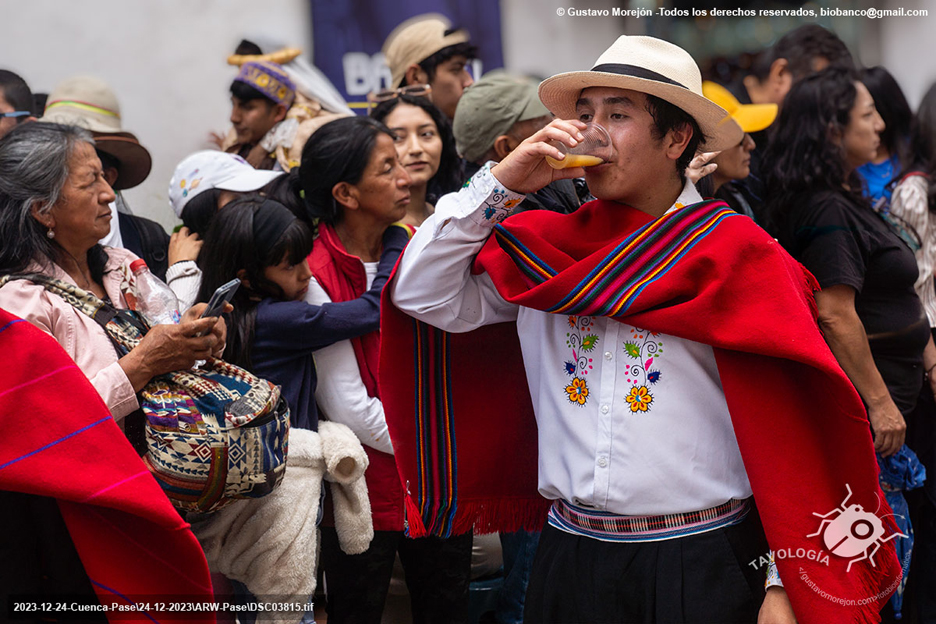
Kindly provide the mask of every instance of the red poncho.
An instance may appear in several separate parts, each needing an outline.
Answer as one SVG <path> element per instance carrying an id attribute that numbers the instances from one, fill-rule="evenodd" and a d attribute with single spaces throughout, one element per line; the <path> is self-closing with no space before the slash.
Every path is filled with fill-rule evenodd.
<path id="1" fill-rule="evenodd" d="M 22 320 L 0 309 L 0 347 L 5 363 L 0 383 L 0 489 L 55 498 L 83 566 L 102 604 L 213 601 L 213 593 L 208 567 L 200 545 L 117 426 L 105 404 L 80 369 L 51 337 Z M 213 611 L 171 615 L 153 612 L 147 614 L 152 621 L 215 622 Z M 147 619 L 139 613 L 108 613 L 109 621 Z"/>
<path id="2" fill-rule="evenodd" d="M 885 537 L 895 531 L 880 489 L 871 435 L 863 404 L 822 338 L 815 321 L 814 278 L 761 229 L 720 202 L 705 202 L 674 211 L 659 219 L 620 204 L 598 200 L 570 215 L 536 212 L 519 214 L 500 225 L 476 259 L 475 272 L 487 271 L 502 296 L 513 304 L 561 314 L 607 315 L 641 328 L 712 345 L 740 450 L 769 543 L 776 550 L 824 553 L 827 562 L 786 557 L 777 562 L 799 622 L 874 622 L 901 573 L 891 542 L 884 543 L 874 556 L 876 567 L 867 560 L 855 562 L 829 552 L 822 540 L 818 516 L 841 508 L 848 485 L 853 493 L 848 506 L 857 504 L 883 524 Z M 504 357 L 518 361 L 519 343 L 498 325 L 455 337 L 436 336 L 429 351 L 422 345 L 429 330 L 394 308 L 386 295 L 383 304 L 380 383 L 397 462 L 404 483 L 416 484 L 407 500 L 410 533 L 455 531 L 480 519 L 482 530 L 512 530 L 530 523 L 532 489 L 536 482 L 536 437 L 522 368 L 515 368 L 512 379 L 504 379 Z M 498 387 L 514 389 L 509 408 L 492 409 L 483 391 L 483 361 L 498 360 Z M 467 358 L 457 351 L 456 343 L 472 345 Z M 420 363 L 430 355 L 435 369 Z"/>

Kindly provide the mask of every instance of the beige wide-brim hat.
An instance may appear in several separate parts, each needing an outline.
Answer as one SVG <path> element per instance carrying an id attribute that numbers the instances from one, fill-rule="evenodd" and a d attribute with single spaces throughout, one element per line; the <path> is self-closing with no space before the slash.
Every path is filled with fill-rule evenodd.
<path id="1" fill-rule="evenodd" d="M 703 96 L 701 74 L 696 63 L 686 51 L 673 44 L 653 37 L 624 35 L 620 37 L 600 56 L 591 70 L 562 73 L 545 80 L 539 86 L 540 100 L 560 119 L 575 119 L 576 103 L 583 89 L 591 87 L 607 87 L 632 90 L 656 96 L 678 107 L 693 117 L 707 138 L 702 147 L 707 151 L 716 151 L 736 146 L 743 138 L 743 133 L 726 111 Z"/>
<path id="2" fill-rule="evenodd" d="M 151 155 L 134 134 L 123 130 L 121 126 L 120 108 L 115 94 L 106 82 L 93 76 L 76 76 L 60 82 L 49 95 L 43 117 L 38 121 L 78 126 L 90 130 L 95 140 L 97 149 L 116 158 L 120 164 L 117 180 L 112 187 L 116 190 L 123 190 L 135 187 L 144 181 L 150 173 L 152 164 Z"/>

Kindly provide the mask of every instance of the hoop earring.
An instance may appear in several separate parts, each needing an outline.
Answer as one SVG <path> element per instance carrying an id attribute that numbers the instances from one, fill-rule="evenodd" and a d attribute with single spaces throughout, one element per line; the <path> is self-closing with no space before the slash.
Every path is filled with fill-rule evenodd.
<path id="1" fill-rule="evenodd" d="M 55 235 L 55 234 L 52 228 L 49 228 L 46 234 L 49 239 L 54 239 Z"/>

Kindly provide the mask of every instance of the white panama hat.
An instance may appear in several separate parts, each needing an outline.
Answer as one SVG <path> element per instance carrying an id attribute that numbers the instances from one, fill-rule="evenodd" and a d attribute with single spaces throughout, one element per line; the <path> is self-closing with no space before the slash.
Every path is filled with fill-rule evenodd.
<path id="1" fill-rule="evenodd" d="M 736 146 L 744 137 L 738 125 L 732 122 L 728 112 L 703 96 L 701 73 L 696 63 L 686 51 L 675 45 L 652 36 L 620 36 L 600 57 L 591 70 L 562 73 L 545 80 L 539 86 L 540 100 L 560 119 L 574 119 L 576 103 L 582 90 L 591 87 L 606 87 L 626 89 L 656 96 L 678 107 L 693 117 L 707 138 L 704 144 L 705 151 L 716 151 Z"/>

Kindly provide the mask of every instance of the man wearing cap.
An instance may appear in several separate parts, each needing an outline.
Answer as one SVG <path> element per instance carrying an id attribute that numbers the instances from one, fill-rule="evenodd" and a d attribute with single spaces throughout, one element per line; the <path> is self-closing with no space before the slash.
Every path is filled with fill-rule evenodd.
<path id="1" fill-rule="evenodd" d="M 280 65 L 269 61 L 249 61 L 242 65 L 230 88 L 232 105 L 230 120 L 233 127 L 221 144 L 221 150 L 239 155 L 257 169 L 281 169 L 274 153 L 278 147 L 290 148 L 298 130 L 298 122 L 294 119 L 287 119 L 287 114 L 295 98 L 295 85 Z"/>
<path id="2" fill-rule="evenodd" d="M 11 71 L 0 69 L 0 138 L 20 123 L 30 120 L 36 120 L 33 116 L 33 96 L 26 82 L 19 76 Z"/>
<path id="3" fill-rule="evenodd" d="M 471 177 L 488 161 L 499 162 L 524 140 L 552 121 L 552 115 L 540 101 L 537 92 L 537 84 L 525 77 L 512 75 L 496 69 L 482 77 L 459 100 L 453 124 L 453 130 L 458 152 L 466 161 L 466 177 Z M 568 214 L 576 210 L 581 205 L 572 180 L 557 180 L 536 192 L 528 194 L 514 212 L 542 209 Z"/>
<path id="4" fill-rule="evenodd" d="M 428 84 L 431 88 L 430 96 L 433 102 L 450 120 L 454 118 L 457 104 L 463 93 L 474 82 L 466 67 L 467 63 L 476 56 L 477 48 L 470 44 L 469 34 L 465 30 L 452 28 L 449 20 L 440 14 L 425 14 L 410 19 L 397 26 L 388 37 L 382 49 L 392 76 L 392 86 L 400 88 L 412 85 Z"/>
<path id="5" fill-rule="evenodd" d="M 778 108 L 776 104 L 741 104 L 725 87 L 710 81 L 704 81 L 702 87 L 703 95 L 725 109 L 733 121 L 737 123 L 744 133 L 744 137 L 738 145 L 721 151 L 712 161 L 718 167 L 708 178 L 714 188 L 707 189 L 702 186 L 705 182 L 698 186 L 702 195 L 715 197 L 724 201 L 737 212 L 758 221 L 759 216 L 754 213 L 752 205 L 758 201 L 744 184 L 736 183 L 747 178 L 750 174 L 751 154 L 757 146 L 750 133 L 762 131 L 771 125 L 777 116 Z"/>
<path id="6" fill-rule="evenodd" d="M 39 121 L 79 126 L 91 131 L 97 154 L 101 161 L 105 179 L 116 192 L 116 199 L 111 205 L 112 218 L 110 234 L 99 242 L 104 245 L 128 249 L 144 260 L 152 273 L 164 281 L 170 264 L 181 258 L 170 257 L 170 238 L 161 225 L 151 220 L 132 214 L 124 196 L 120 191 L 138 186 L 148 177 L 152 164 L 151 156 L 135 135 L 122 129 L 120 108 L 114 91 L 101 79 L 91 76 L 76 76 L 63 81 L 49 94 L 44 115 Z"/>
<path id="7" fill-rule="evenodd" d="M 496 166 L 482 168 L 460 192 L 444 197 L 408 245 L 382 311 L 381 386 L 397 464 L 408 487 L 409 531 L 434 533 L 440 514 L 452 525 L 480 520 L 487 529 L 527 526 L 536 506 L 525 494 L 529 473 L 549 508 L 526 597 L 525 622 L 739 622 L 768 621 L 874 621 L 900 570 L 889 544 L 878 545 L 874 561 L 814 556 L 824 548 L 817 516 L 831 519 L 844 500 L 870 511 L 882 501 L 869 426 L 859 398 L 816 329 L 813 279 L 762 230 L 718 201 L 703 201 L 682 172 L 700 144 L 713 151 L 739 144 L 743 134 L 722 109 L 702 96 L 699 67 L 683 49 L 653 37 L 623 36 L 601 55 L 592 70 L 557 75 L 540 84 L 540 99 L 558 118 L 525 141 Z M 583 175 L 596 199 L 569 215 L 533 211 L 504 220 L 525 194 L 554 181 Z M 596 167 L 553 170 L 543 157 L 563 158 L 551 141 L 576 146 L 586 121 L 603 125 L 612 137 L 612 156 Z M 473 332 L 466 346 L 480 365 L 466 371 L 453 339 L 436 340 L 399 311 L 449 332 Z M 804 556 L 777 561 L 786 586 L 764 588 L 767 545 Z M 426 343 L 436 347 L 425 355 L 445 364 L 427 372 L 417 361 L 415 377 L 389 359 L 422 354 Z M 514 370 L 504 323 L 514 323 L 524 371 Z M 503 411 L 502 406 L 517 402 L 525 382 L 536 427 L 528 426 L 522 409 Z M 428 399 L 409 399 L 395 388 L 426 388 Z M 538 461 L 525 460 L 530 436 L 538 440 Z M 481 439 L 485 453 L 466 452 Z M 895 525 L 880 517 L 889 536 Z"/>

